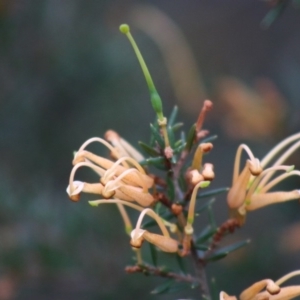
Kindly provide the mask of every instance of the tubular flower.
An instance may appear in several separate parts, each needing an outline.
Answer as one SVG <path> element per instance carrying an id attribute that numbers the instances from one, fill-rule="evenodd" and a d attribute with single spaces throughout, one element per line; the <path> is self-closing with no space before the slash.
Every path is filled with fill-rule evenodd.
<path id="1" fill-rule="evenodd" d="M 192 186 L 196 186 L 199 182 L 204 181 L 211 181 L 214 179 L 215 175 L 213 169 L 214 168 L 213 164 L 209 163 L 202 164 L 203 156 L 205 154 L 211 151 L 213 147 L 214 146 L 210 143 L 201 143 L 197 148 L 194 155 L 191 167 L 189 169 L 186 174 L 186 177 L 188 181 Z"/>
<path id="2" fill-rule="evenodd" d="M 270 279 L 266 279 L 255 283 L 241 293 L 239 297 L 240 300 L 287 300 L 292 299 L 300 295 L 300 285 L 279 288 L 282 283 L 295 276 L 300 275 L 300 270 L 297 270 L 286 275 L 279 279 L 275 282 Z M 238 298 L 235 296 L 230 296 L 222 291 L 220 294 L 220 300 L 235 300 Z M 266 289 L 263 291 L 261 290 Z"/>
<path id="3" fill-rule="evenodd" d="M 178 251 L 178 243 L 175 239 L 171 238 L 167 229 L 163 221 L 152 209 L 146 208 L 141 213 L 137 222 L 136 227 L 131 233 L 131 241 L 130 243 L 132 247 L 137 248 L 141 247 L 144 240 L 146 240 L 154 245 L 164 252 L 168 252 L 173 253 Z M 141 224 L 143 219 L 146 214 L 152 217 L 158 224 L 163 234 L 162 235 L 151 233 L 146 230 L 141 229 Z"/>
<path id="4" fill-rule="evenodd" d="M 131 157 L 137 161 L 139 162 L 143 160 L 144 160 L 144 158 L 142 154 L 130 144 L 125 140 L 121 137 L 120 137 L 118 133 L 112 130 L 108 130 L 104 135 L 105 139 L 111 143 L 113 147 L 117 150 L 120 155 L 120 157 L 127 156 Z M 114 153 L 111 153 L 114 158 L 117 159 L 117 157 L 114 157 Z"/>
<path id="5" fill-rule="evenodd" d="M 293 166 L 282 165 L 286 160 L 300 145 L 299 141 L 296 142 L 290 147 L 268 168 L 266 168 L 267 164 L 285 147 L 297 139 L 300 139 L 300 134 L 292 136 L 294 139 L 288 138 L 275 147 L 261 162 L 256 158 L 253 155 L 248 146 L 242 145 L 239 147 L 236 155 L 233 178 L 233 184 L 227 196 L 227 202 L 230 209 L 230 213 L 232 217 L 238 219 L 241 226 L 245 221 L 246 212 L 258 209 L 268 205 L 296 199 L 300 199 L 300 193 L 298 190 L 288 191 L 269 192 L 273 187 L 283 180 L 291 176 L 300 175 L 300 171 L 294 170 Z M 241 152 L 243 148 L 246 151 L 250 157 L 241 173 L 239 174 Z M 276 177 L 274 174 L 279 171 L 284 171 L 284 173 Z"/>
<path id="6" fill-rule="evenodd" d="M 73 162 L 74 167 L 71 172 L 67 192 L 71 200 L 78 201 L 82 192 L 97 194 L 101 195 L 106 199 L 114 197 L 120 199 L 128 201 L 135 201 L 142 206 L 148 206 L 152 204 L 154 200 L 153 196 L 149 192 L 149 188 L 151 188 L 153 184 L 153 179 L 146 174 L 144 170 L 134 158 L 130 157 L 121 157 L 115 162 L 92 153 L 83 149 L 90 143 L 97 141 L 107 146 L 116 157 L 120 156 L 117 150 L 105 141 L 99 138 L 92 138 L 83 144 L 75 155 Z M 98 183 L 87 183 L 79 181 L 74 181 L 75 174 L 78 169 L 84 166 L 88 167 L 99 175 L 100 179 Z"/>

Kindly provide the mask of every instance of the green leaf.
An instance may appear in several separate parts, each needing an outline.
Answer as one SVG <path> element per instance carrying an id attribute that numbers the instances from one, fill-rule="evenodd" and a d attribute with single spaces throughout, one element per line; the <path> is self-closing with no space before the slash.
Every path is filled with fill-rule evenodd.
<path id="1" fill-rule="evenodd" d="M 212 278 L 211 281 L 211 286 L 210 284 L 211 290 L 212 300 L 219 300 L 219 290 L 217 286 L 215 278 Z"/>
<path id="2" fill-rule="evenodd" d="M 158 157 L 154 158 L 150 158 L 146 159 L 146 164 L 155 166 L 157 168 L 161 170 L 165 170 L 167 169 L 165 163 L 165 158 L 163 157 Z"/>
<path id="3" fill-rule="evenodd" d="M 215 234 L 217 230 L 216 228 L 212 228 L 211 225 L 207 225 L 200 233 L 196 239 L 195 242 L 196 245 L 200 245 L 205 242 L 209 239 Z"/>
<path id="4" fill-rule="evenodd" d="M 201 284 L 199 282 L 195 282 L 193 283 L 192 283 L 190 287 L 192 288 L 190 289 L 194 289 L 196 288 Z"/>
<path id="5" fill-rule="evenodd" d="M 184 124 L 185 123 L 179 122 L 177 123 L 172 126 L 173 133 L 174 132 L 175 132 L 181 128 Z"/>
<path id="6" fill-rule="evenodd" d="M 147 144 L 143 142 L 140 141 L 138 142 L 140 146 L 144 152 L 151 156 L 159 156 L 159 153 L 153 148 Z"/>
<path id="7" fill-rule="evenodd" d="M 206 251 L 208 251 L 210 249 L 209 246 L 202 244 L 198 243 L 200 244 L 196 244 L 194 245 L 197 250 Z"/>
<path id="8" fill-rule="evenodd" d="M 225 193 L 223 192 L 228 192 L 229 190 L 229 188 L 228 187 L 224 187 L 222 188 L 218 188 L 213 190 L 202 192 L 201 193 L 197 198 L 198 199 L 204 198 L 207 197 L 214 196 L 218 194 Z"/>
<path id="9" fill-rule="evenodd" d="M 168 126 L 172 127 L 175 122 L 176 119 L 178 114 L 178 106 L 174 106 L 174 107 L 168 120 Z"/>
<path id="10" fill-rule="evenodd" d="M 177 147 L 176 146 L 176 142 L 175 144 L 175 148 L 173 149 L 175 154 L 181 153 L 184 149 L 186 146 L 186 144 L 185 143 L 180 145 Z"/>
<path id="11" fill-rule="evenodd" d="M 210 199 L 207 203 L 206 203 L 199 207 L 196 211 L 197 215 L 198 214 L 208 209 L 214 204 L 215 200 L 215 198 Z"/>
<path id="12" fill-rule="evenodd" d="M 159 128 L 156 128 L 154 125 L 150 124 L 150 128 L 152 136 L 152 141 L 151 145 L 156 143 L 153 143 L 156 141 L 161 148 L 164 149 L 164 147 L 165 147 L 163 138 L 160 133 L 159 130 Z"/>
<path id="13" fill-rule="evenodd" d="M 152 261 L 154 266 L 157 266 L 157 252 L 156 248 L 152 243 L 148 243 L 150 248 L 150 252 Z"/>
<path id="14" fill-rule="evenodd" d="M 173 283 L 168 292 L 169 293 L 174 293 L 185 290 L 191 287 L 190 286 L 188 283 L 184 282 L 173 282 Z"/>
<path id="15" fill-rule="evenodd" d="M 186 144 L 186 136 L 184 131 L 181 131 L 180 138 L 181 139 L 183 144 Z"/>
<path id="16" fill-rule="evenodd" d="M 201 143 L 206 143 L 211 142 L 217 139 L 219 137 L 216 135 L 212 135 L 214 136 L 210 136 L 202 140 Z"/>
<path id="17" fill-rule="evenodd" d="M 216 228 L 217 227 L 216 224 L 215 218 L 213 213 L 212 206 L 210 206 L 208 207 L 209 221 L 210 223 L 212 228 Z"/>
<path id="18" fill-rule="evenodd" d="M 180 271 L 184 274 L 187 274 L 186 266 L 185 263 L 185 259 L 184 259 L 180 256 L 177 253 L 176 258 Z"/>
<path id="19" fill-rule="evenodd" d="M 194 124 L 190 129 L 187 137 L 186 148 L 187 151 L 190 151 L 191 150 L 194 143 L 196 132 L 196 124 Z"/>
<path id="20" fill-rule="evenodd" d="M 169 199 L 173 202 L 175 198 L 175 189 L 174 184 L 172 178 L 170 178 L 169 175 L 166 179 L 167 187 L 167 195 Z"/>
<path id="21" fill-rule="evenodd" d="M 174 146 L 174 150 L 179 147 L 182 146 L 183 143 L 181 139 L 176 141 Z"/>
<path id="22" fill-rule="evenodd" d="M 279 2 L 278 3 L 275 7 L 271 9 L 263 19 L 261 23 L 262 28 L 267 29 L 271 26 L 276 19 L 281 15 L 287 6 L 288 2 L 287 0 Z"/>
<path id="23" fill-rule="evenodd" d="M 222 258 L 227 256 L 228 254 L 241 248 L 250 243 L 250 242 L 249 238 L 248 240 L 241 241 L 228 246 L 224 247 L 217 251 L 212 254 L 207 260 L 208 261 L 214 261 Z"/>
<path id="24" fill-rule="evenodd" d="M 157 287 L 153 290 L 152 289 L 151 294 L 155 294 L 156 295 L 160 294 L 167 293 L 173 283 L 173 280 L 169 280 L 165 282 Z"/>

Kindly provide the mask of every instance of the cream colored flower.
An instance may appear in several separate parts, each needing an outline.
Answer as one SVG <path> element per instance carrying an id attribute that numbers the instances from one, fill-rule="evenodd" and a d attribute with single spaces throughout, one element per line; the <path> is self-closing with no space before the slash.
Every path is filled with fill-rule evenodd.
<path id="1" fill-rule="evenodd" d="M 300 295 L 300 285 L 291 286 L 285 287 L 280 288 L 280 285 L 289 279 L 296 276 L 300 275 L 300 270 L 299 270 L 289 273 L 281 278 L 275 282 L 270 279 L 265 279 L 255 283 L 241 293 L 239 297 L 240 300 L 287 300 L 292 299 Z M 220 294 L 220 300 L 235 300 L 238 298 L 235 296 L 230 296 L 222 291 Z M 266 289 L 263 291 L 261 290 Z"/>
<path id="2" fill-rule="evenodd" d="M 144 240 L 145 240 L 154 245 L 164 252 L 168 252 L 173 253 L 178 251 L 178 243 L 175 239 L 171 238 L 169 233 L 163 221 L 152 209 L 146 208 L 141 213 L 137 222 L 135 229 L 131 233 L 131 240 L 130 244 L 135 248 L 140 248 Z M 141 228 L 141 224 L 143 219 L 146 214 L 152 217 L 156 221 L 160 228 L 163 234 L 162 235 L 151 233 L 148 231 Z"/>
<path id="3" fill-rule="evenodd" d="M 283 141 L 270 152 L 261 162 L 256 158 L 253 155 L 249 147 L 245 145 L 241 145 L 238 149 L 236 156 L 234 170 L 233 183 L 227 197 L 227 202 L 230 209 L 231 217 L 238 219 L 241 226 L 245 221 L 246 212 L 258 209 L 268 205 L 291 200 L 300 199 L 300 194 L 299 190 L 287 191 L 269 192 L 273 187 L 283 180 L 291 176 L 299 176 L 300 172 L 295 170 L 293 166 L 288 166 L 282 165 L 286 160 L 300 145 L 299 138 L 300 140 L 300 134 L 297 134 Z M 241 173 L 239 173 L 241 153 L 243 149 L 247 152 L 250 157 Z M 296 142 L 290 146 L 269 168 L 265 168 L 277 154 L 296 140 Z M 284 171 L 284 173 L 274 178 L 274 174 L 279 171 Z"/>
<path id="4" fill-rule="evenodd" d="M 103 196 L 105 198 L 110 198 L 114 197 L 128 201 L 135 201 L 144 207 L 152 204 L 154 200 L 153 196 L 149 193 L 149 189 L 153 184 L 153 179 L 146 174 L 144 170 L 136 160 L 131 157 L 121 157 L 115 162 L 92 153 L 88 151 L 84 150 L 87 145 L 96 141 L 105 145 L 116 155 L 118 155 L 116 149 L 101 138 L 92 138 L 83 144 L 75 155 L 73 162 L 74 166 L 70 175 L 69 185 L 67 191 L 71 200 L 78 201 L 82 192 L 98 194 Z M 78 181 L 74 181 L 75 174 L 77 169 L 84 166 L 90 168 L 98 174 L 100 178 L 98 183 L 91 183 L 93 184 Z"/>

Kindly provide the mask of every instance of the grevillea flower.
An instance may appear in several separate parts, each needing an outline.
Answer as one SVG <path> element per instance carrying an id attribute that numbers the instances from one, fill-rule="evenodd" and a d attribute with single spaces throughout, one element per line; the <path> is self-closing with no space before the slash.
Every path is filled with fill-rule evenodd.
<path id="1" fill-rule="evenodd" d="M 123 200 L 115 199 L 102 199 L 98 200 L 89 201 L 90 206 L 97 206 L 103 204 L 120 204 L 128 206 L 136 210 L 141 212 L 136 225 L 135 229 L 131 230 L 131 241 L 130 243 L 133 248 L 139 249 L 142 245 L 145 240 L 154 245 L 164 252 L 168 252 L 173 253 L 178 251 L 178 243 L 175 239 L 171 238 L 167 226 L 172 233 L 177 233 L 177 228 L 176 224 L 171 223 L 163 219 L 155 213 L 152 209 L 148 208 L 144 209 L 143 207 L 137 205 Z M 141 228 L 142 223 L 143 219 L 146 215 L 152 217 L 157 223 L 162 232 L 162 235 L 158 234 L 155 234 Z"/>
<path id="2" fill-rule="evenodd" d="M 293 166 L 282 165 L 295 150 L 300 147 L 300 134 L 296 134 L 286 139 L 269 152 L 261 162 L 256 158 L 254 156 L 248 146 L 243 144 L 238 147 L 235 161 L 233 177 L 233 183 L 227 197 L 227 202 L 230 209 L 231 216 L 239 220 L 241 226 L 245 220 L 246 212 L 258 209 L 268 205 L 296 199 L 300 199 L 300 194 L 299 190 L 269 192 L 273 187 L 283 180 L 291 176 L 300 175 L 300 171 L 294 170 Z M 241 153 L 243 149 L 248 153 L 250 159 L 246 161 L 244 169 L 239 174 Z M 288 147 L 270 167 L 266 167 L 276 156 L 279 153 L 286 147 Z M 284 173 L 274 178 L 274 174 L 279 171 L 284 171 Z"/>
<path id="3" fill-rule="evenodd" d="M 255 283 L 241 293 L 239 297 L 240 300 L 265 300 L 263 299 L 272 300 L 287 300 L 292 299 L 300 295 L 300 285 L 290 286 L 280 288 L 280 286 L 282 283 L 295 276 L 300 275 L 300 270 L 289 273 L 276 281 L 275 282 L 270 279 L 265 279 Z M 235 296 L 230 296 L 222 291 L 220 294 L 220 300 L 235 300 L 238 298 Z"/>
<path id="4" fill-rule="evenodd" d="M 154 245 L 164 252 L 168 252 L 173 253 L 178 251 L 178 243 L 175 239 L 171 238 L 169 233 L 163 221 L 152 209 L 146 208 L 141 213 L 137 222 L 135 229 L 131 233 L 131 240 L 130 244 L 135 248 L 140 248 L 144 240 L 146 240 Z M 147 213 L 150 216 L 156 221 L 160 228 L 163 234 L 162 235 L 158 234 L 151 233 L 148 231 L 141 228 L 142 220 Z"/>
<path id="5" fill-rule="evenodd" d="M 111 146 L 112 145 L 107 146 L 107 142 L 99 138 L 93 138 L 84 143 L 76 154 L 73 161 L 74 166 L 71 172 L 67 191 L 72 201 L 78 201 L 82 192 L 98 194 L 103 196 L 105 198 L 110 198 L 114 197 L 128 201 L 135 201 L 144 206 L 148 206 L 152 204 L 154 200 L 153 196 L 149 193 L 149 189 L 153 184 L 153 179 L 146 174 L 144 170 L 136 160 L 131 157 L 121 157 L 115 162 L 97 155 L 83 149 L 90 143 L 96 141 L 100 142 L 106 145 L 115 155 L 120 156 L 116 149 Z M 74 181 L 76 171 L 82 167 L 88 167 L 97 173 L 100 178 L 98 183 L 87 183 L 79 181 Z"/>

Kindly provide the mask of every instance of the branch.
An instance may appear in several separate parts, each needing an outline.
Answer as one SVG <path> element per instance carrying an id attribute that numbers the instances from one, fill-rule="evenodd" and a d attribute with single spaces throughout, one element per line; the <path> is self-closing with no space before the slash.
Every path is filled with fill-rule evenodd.
<path id="1" fill-rule="evenodd" d="M 148 265 L 142 264 L 144 265 L 127 266 L 125 269 L 126 272 L 130 274 L 135 273 L 144 273 L 145 275 L 149 275 L 167 278 L 170 278 L 180 282 L 196 283 L 200 283 L 200 280 L 188 274 L 184 275 L 172 272 L 168 272 L 164 270 L 161 268 L 156 267 L 146 264 Z"/>

